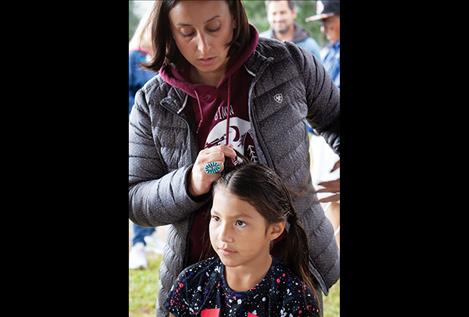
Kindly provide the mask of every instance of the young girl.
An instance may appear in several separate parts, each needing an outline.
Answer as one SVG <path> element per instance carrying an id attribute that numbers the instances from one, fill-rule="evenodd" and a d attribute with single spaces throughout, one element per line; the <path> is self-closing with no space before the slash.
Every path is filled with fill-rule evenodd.
<path id="1" fill-rule="evenodd" d="M 289 194 L 278 175 L 268 168 L 259 164 L 243 164 L 223 176 L 215 183 L 213 203 L 210 213 L 211 217 L 209 226 L 210 242 L 218 257 L 213 257 L 190 266 L 181 273 L 171 290 L 165 305 L 172 316 L 319 316 L 318 303 L 314 292 L 312 278 L 308 270 L 308 248 L 305 233 L 298 223 Z M 279 256 L 272 258 L 271 251 Z"/>

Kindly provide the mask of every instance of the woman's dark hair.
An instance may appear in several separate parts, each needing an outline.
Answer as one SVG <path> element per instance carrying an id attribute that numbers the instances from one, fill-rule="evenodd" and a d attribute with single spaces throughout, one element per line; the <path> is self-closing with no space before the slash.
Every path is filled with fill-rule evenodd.
<path id="1" fill-rule="evenodd" d="M 280 178 L 273 170 L 265 166 L 254 163 L 242 163 L 232 167 L 232 171 L 227 171 L 215 183 L 214 189 L 218 186 L 222 186 L 230 192 L 250 204 L 266 219 L 267 223 L 272 224 L 287 221 L 285 232 L 273 242 L 271 253 L 277 254 L 279 258 L 291 271 L 302 279 L 312 290 L 316 296 L 315 284 L 314 279 L 309 270 L 309 252 L 308 248 L 307 237 L 303 229 L 299 223 L 297 215 L 294 209 L 289 191 Z"/>
<path id="2" fill-rule="evenodd" d="M 156 0 L 150 20 L 151 34 L 153 50 L 154 54 L 152 60 L 144 65 L 148 69 L 158 72 L 161 68 L 172 63 L 179 69 L 183 70 L 190 65 L 182 55 L 177 47 L 172 35 L 170 24 L 169 14 L 170 10 L 182 0 Z M 228 54 L 232 63 L 231 57 L 236 56 L 246 47 L 250 40 L 250 32 L 248 20 L 243 6 L 240 0 L 225 0 L 228 4 L 230 12 L 234 19 L 236 24 L 233 34 L 233 38 L 231 42 L 227 44 L 230 48 Z"/>

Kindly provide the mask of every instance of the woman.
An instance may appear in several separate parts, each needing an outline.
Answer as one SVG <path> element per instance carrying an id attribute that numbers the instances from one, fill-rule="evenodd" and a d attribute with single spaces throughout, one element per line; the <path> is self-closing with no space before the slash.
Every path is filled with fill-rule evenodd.
<path id="1" fill-rule="evenodd" d="M 225 157 L 234 158 L 236 150 L 248 157 L 251 161 L 266 165 L 275 170 L 291 190 L 305 193 L 292 198 L 298 217 L 309 239 L 310 259 L 310 270 L 320 290 L 327 294 L 328 290 L 339 278 L 339 259 L 332 228 L 312 191 L 309 163 L 307 131 L 303 121 L 306 117 L 310 123 L 328 142 L 335 152 L 339 153 L 339 92 L 317 60 L 294 45 L 269 39 L 259 39 L 257 31 L 249 24 L 240 0 L 212 1 L 190 1 L 172 0 L 155 2 L 152 29 L 154 56 L 148 67 L 160 73 L 137 92 L 135 104 L 130 115 L 129 148 L 129 217 L 136 223 L 147 226 L 170 225 L 168 243 L 160 270 L 161 289 L 159 293 L 158 316 L 167 316 L 168 312 L 162 306 L 174 281 L 184 268 L 202 259 L 202 238 L 208 229 L 202 213 L 209 208 L 212 184 L 220 177 Z"/>

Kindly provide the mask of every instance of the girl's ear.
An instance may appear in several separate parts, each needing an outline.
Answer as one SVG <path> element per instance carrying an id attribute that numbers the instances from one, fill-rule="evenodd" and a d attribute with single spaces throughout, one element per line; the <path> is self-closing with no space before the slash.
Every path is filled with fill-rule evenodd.
<path id="1" fill-rule="evenodd" d="M 275 223 L 270 225 L 268 232 L 270 240 L 272 241 L 278 238 L 283 232 L 285 228 L 285 222 L 278 222 L 280 223 Z"/>

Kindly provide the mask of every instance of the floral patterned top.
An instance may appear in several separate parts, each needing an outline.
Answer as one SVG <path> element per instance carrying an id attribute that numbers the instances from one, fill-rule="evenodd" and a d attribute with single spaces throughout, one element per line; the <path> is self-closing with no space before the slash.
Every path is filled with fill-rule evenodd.
<path id="1" fill-rule="evenodd" d="M 233 291 L 227 284 L 224 273 L 225 267 L 217 256 L 192 265 L 181 272 L 171 290 L 165 305 L 166 309 L 178 317 L 185 316 L 199 316 L 204 317 L 227 316 L 233 317 L 272 316 L 288 317 L 293 316 L 319 316 L 317 301 L 310 288 L 295 275 L 277 259 L 273 258 L 272 265 L 264 278 L 253 288 L 243 292 Z"/>

